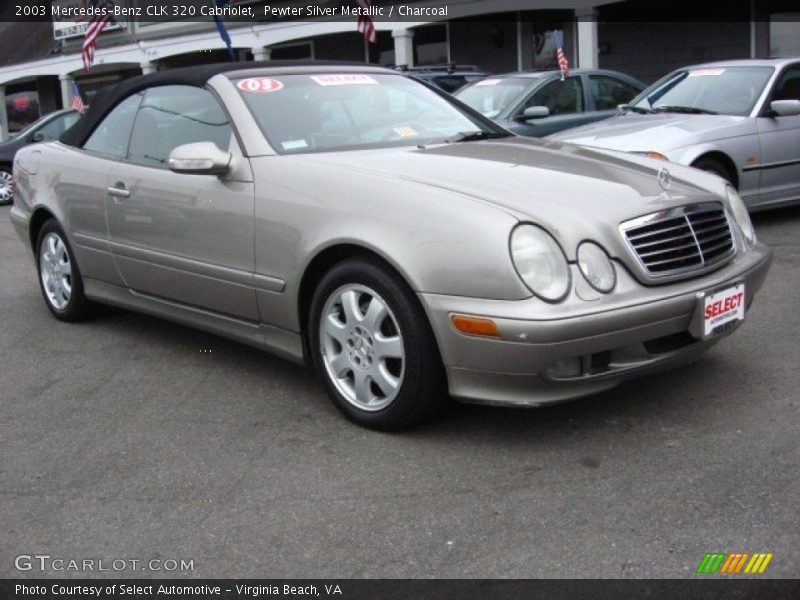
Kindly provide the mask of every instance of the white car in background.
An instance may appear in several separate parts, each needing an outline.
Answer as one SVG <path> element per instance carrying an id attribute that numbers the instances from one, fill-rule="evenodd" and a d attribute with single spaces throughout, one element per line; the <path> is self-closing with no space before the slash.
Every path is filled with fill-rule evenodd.
<path id="1" fill-rule="evenodd" d="M 754 59 L 719 62 L 681 68 L 671 73 L 648 88 L 627 105 L 622 105 L 617 116 L 602 122 L 561 132 L 548 138 L 586 146 L 638 153 L 714 172 L 734 184 L 750 210 L 769 208 L 800 201 L 800 58 Z"/>

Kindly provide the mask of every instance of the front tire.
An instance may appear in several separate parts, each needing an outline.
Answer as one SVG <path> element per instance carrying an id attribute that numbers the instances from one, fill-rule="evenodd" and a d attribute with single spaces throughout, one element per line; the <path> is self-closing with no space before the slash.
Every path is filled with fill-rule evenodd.
<path id="1" fill-rule="evenodd" d="M 72 250 L 62 229 L 55 219 L 49 219 L 43 225 L 37 237 L 36 254 L 40 287 L 46 304 L 54 316 L 60 320 L 70 322 L 80 321 L 91 316 L 96 306 L 85 297 L 81 275 Z"/>
<path id="2" fill-rule="evenodd" d="M 0 205 L 5 205 L 13 203 L 15 189 L 13 176 L 10 168 L 4 166 L 0 166 Z"/>
<path id="3" fill-rule="evenodd" d="M 312 359 L 326 386 L 328 393 L 336 407 L 350 420 L 365 427 L 386 431 L 401 430 L 428 417 L 442 408 L 447 398 L 442 363 L 428 320 L 418 299 L 399 276 L 377 260 L 369 258 L 352 258 L 337 264 L 323 276 L 312 298 L 308 327 Z"/>

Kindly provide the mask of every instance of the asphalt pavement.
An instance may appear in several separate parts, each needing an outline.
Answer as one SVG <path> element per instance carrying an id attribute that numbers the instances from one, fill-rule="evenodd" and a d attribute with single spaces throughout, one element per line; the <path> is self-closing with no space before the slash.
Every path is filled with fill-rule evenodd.
<path id="1" fill-rule="evenodd" d="M 0 208 L 0 577 L 56 576 L 359 577 L 691 577 L 706 552 L 773 552 L 765 577 L 800 577 L 800 206 L 756 216 L 758 235 L 775 249 L 774 265 L 743 326 L 693 366 L 631 382 L 596 397 L 541 409 L 520 410 L 458 405 L 439 419 L 402 434 L 382 434 L 358 428 L 339 416 L 311 371 L 243 345 L 154 318 L 114 309 L 85 324 L 64 324 L 51 317 L 40 295 L 32 258 L 10 226 L 7 207 Z M 124 561 L 192 561 L 192 571 L 142 571 L 140 567 L 107 572 L 17 570 L 18 557 L 38 555 L 64 560 Z"/>

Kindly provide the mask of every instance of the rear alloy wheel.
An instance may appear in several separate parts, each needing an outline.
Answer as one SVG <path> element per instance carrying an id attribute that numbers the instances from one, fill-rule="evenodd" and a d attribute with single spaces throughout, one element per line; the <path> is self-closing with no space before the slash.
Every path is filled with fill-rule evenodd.
<path id="1" fill-rule="evenodd" d="M 13 202 L 14 196 L 14 180 L 11 171 L 4 167 L 0 167 L 0 205 L 9 204 Z"/>
<path id="2" fill-rule="evenodd" d="M 40 286 L 48 308 L 59 319 L 65 321 L 79 321 L 90 315 L 95 306 L 84 295 L 81 276 L 70 247 L 62 230 L 54 219 L 50 219 L 41 228 L 37 242 L 37 258 Z"/>
<path id="3" fill-rule="evenodd" d="M 386 431 L 402 429 L 426 417 L 444 404 L 446 397 L 441 361 L 425 315 L 417 299 L 400 278 L 386 269 L 376 261 L 368 259 L 351 259 L 337 265 L 323 277 L 312 301 L 309 329 L 314 364 L 322 375 L 334 404 L 351 420 L 363 426 Z"/>

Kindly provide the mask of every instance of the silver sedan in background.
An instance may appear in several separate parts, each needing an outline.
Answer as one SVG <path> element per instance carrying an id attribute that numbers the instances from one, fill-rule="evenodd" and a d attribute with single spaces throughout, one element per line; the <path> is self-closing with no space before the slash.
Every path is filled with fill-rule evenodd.
<path id="1" fill-rule="evenodd" d="M 10 216 L 22 240 L 32 249 L 45 303 L 55 317 L 69 322 L 87 317 L 98 302 L 118 305 L 202 328 L 316 367 L 336 407 L 356 423 L 379 429 L 399 429 L 442 408 L 449 395 L 476 402 L 531 406 L 593 394 L 626 379 L 695 359 L 741 324 L 766 275 L 772 252 L 758 241 L 743 203 L 731 185 L 700 171 L 647 158 L 517 137 L 443 93 L 400 73 L 380 68 L 267 63 L 247 69 L 233 63 L 166 71 L 124 81 L 95 97 L 89 113 L 57 142 L 23 148 L 14 162 L 19 191 Z"/>
<path id="2" fill-rule="evenodd" d="M 594 147 L 632 152 L 699 168 L 719 175 L 735 186 L 750 210 L 770 208 L 800 201 L 800 58 L 740 60 L 710 63 L 678 69 L 652 85 L 627 105 L 623 105 L 616 117 L 602 122 L 557 133 L 551 139 Z"/>

